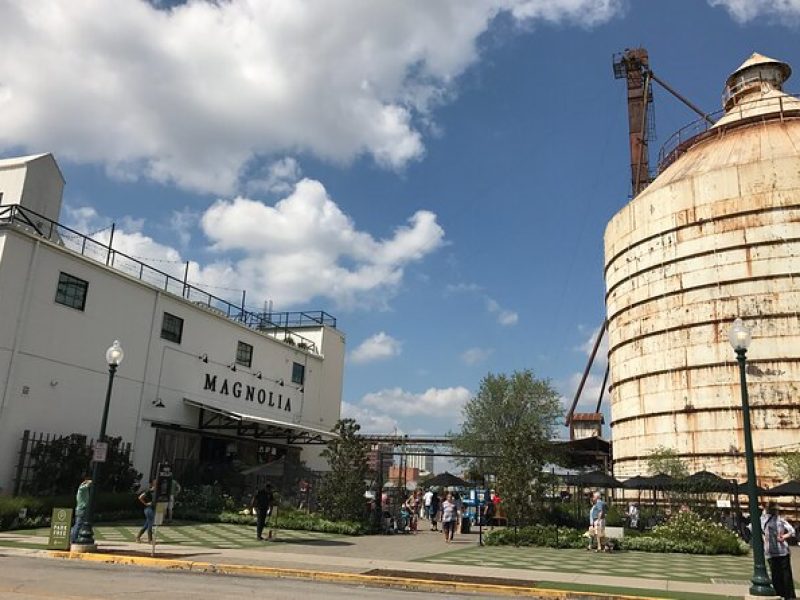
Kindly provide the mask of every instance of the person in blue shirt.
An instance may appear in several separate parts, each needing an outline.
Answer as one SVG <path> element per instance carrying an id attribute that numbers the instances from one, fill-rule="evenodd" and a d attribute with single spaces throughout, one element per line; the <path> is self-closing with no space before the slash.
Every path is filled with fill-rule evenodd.
<path id="1" fill-rule="evenodd" d="M 607 509 L 604 501 L 602 500 L 600 492 L 595 491 L 592 496 L 592 506 L 589 513 L 590 527 L 594 534 L 597 544 L 595 552 L 608 551 L 606 544 L 605 526 Z"/>

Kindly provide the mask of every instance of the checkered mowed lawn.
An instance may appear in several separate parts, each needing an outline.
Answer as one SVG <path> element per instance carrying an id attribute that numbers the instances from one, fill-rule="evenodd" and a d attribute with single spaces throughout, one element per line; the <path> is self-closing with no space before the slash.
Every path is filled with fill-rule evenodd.
<path id="1" fill-rule="evenodd" d="M 450 552 L 420 559 L 424 562 L 447 564 L 470 565 L 486 567 L 509 568 L 656 579 L 722 583 L 738 583 L 747 581 L 752 574 L 752 558 L 748 557 L 645 553 L 639 552 L 621 552 L 610 554 L 599 554 L 584 550 L 554 549 L 530 547 L 500 547 L 486 546 Z"/>
<path id="2" fill-rule="evenodd" d="M 255 539 L 255 528 L 251 526 L 220 523 L 211 524 L 179 523 L 155 528 L 157 543 L 196 546 L 211 548 L 239 548 L 272 547 L 276 546 Z M 95 538 L 102 541 L 134 541 L 140 528 L 140 524 L 128 524 L 106 525 L 101 524 L 94 527 Z M 329 540 L 339 536 L 325 533 L 280 529 L 275 532 L 276 542 Z M 48 536 L 48 529 L 36 530 L 36 535 Z"/>

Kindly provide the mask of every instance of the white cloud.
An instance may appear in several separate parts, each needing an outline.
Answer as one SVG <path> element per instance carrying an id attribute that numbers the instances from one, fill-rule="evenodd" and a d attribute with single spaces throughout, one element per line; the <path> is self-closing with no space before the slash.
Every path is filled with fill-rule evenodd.
<path id="1" fill-rule="evenodd" d="M 594 364 L 597 365 L 605 365 L 607 362 L 609 347 L 609 339 L 605 332 L 597 351 Z M 600 328 L 596 328 L 591 333 L 575 350 L 585 353 L 587 357 L 591 355 L 592 350 L 596 341 L 597 336 L 600 331 Z"/>
<path id="2" fill-rule="evenodd" d="M 363 303 L 381 304 L 394 292 L 401 281 L 407 264 L 420 260 L 444 243 L 444 231 L 437 222 L 435 214 L 422 210 L 411 216 L 407 225 L 397 227 L 389 238 L 377 240 L 368 233 L 357 229 L 352 221 L 329 196 L 320 182 L 304 179 L 297 184 L 293 193 L 273 206 L 239 197 L 231 201 L 217 201 L 202 215 L 201 226 L 216 250 L 242 252 L 245 256 L 227 271 L 206 270 L 203 274 L 205 280 L 214 285 L 227 285 L 231 277 L 246 282 L 257 298 L 271 298 L 280 306 L 306 301 L 315 297 L 329 297 L 341 305 L 353 305 Z"/>
<path id="3" fill-rule="evenodd" d="M 0 20 L 3 24 L 3 49 L 0 60 L 0 147 L 50 151 L 77 162 L 105 164 L 110 174 L 127 179 L 142 177 L 195 190 L 229 195 L 242 188 L 241 179 L 251 162 L 306 153 L 340 164 L 365 154 L 386 168 L 399 169 L 424 155 L 424 133 L 435 130 L 432 109 L 453 97 L 455 80 L 478 59 L 477 41 L 500 11 L 507 11 L 522 24 L 540 21 L 594 26 L 622 11 L 618 0 L 405 0 L 398 2 L 283 0 L 190 1 L 167 9 L 139 0 L 106 0 L 102 2 L 22 1 L 0 2 Z"/>
<path id="4" fill-rule="evenodd" d="M 461 355 L 461 360 L 468 365 L 476 365 L 485 361 L 491 356 L 494 350 L 490 348 L 473 347 L 465 351 Z"/>
<path id="5" fill-rule="evenodd" d="M 176 235 L 180 246 L 185 249 L 190 243 L 192 230 L 196 227 L 199 221 L 199 214 L 187 207 L 179 211 L 173 211 L 169 220 L 167 227 L 169 231 Z"/>
<path id="6" fill-rule="evenodd" d="M 297 160 L 291 157 L 285 157 L 266 166 L 261 173 L 247 180 L 247 191 L 251 193 L 265 192 L 269 193 L 282 194 L 289 193 L 300 179 L 302 174 L 302 171 Z"/>
<path id="7" fill-rule="evenodd" d="M 380 410 L 382 412 L 404 416 L 413 416 L 424 415 L 430 417 L 441 417 L 450 416 L 455 419 L 460 418 L 462 409 L 471 396 L 469 390 L 461 386 L 446 388 L 431 388 L 421 393 L 414 393 L 398 387 L 381 390 L 377 392 L 367 394 L 362 398 L 361 405 Z"/>
<path id="8" fill-rule="evenodd" d="M 376 361 L 385 360 L 399 355 L 402 350 L 402 343 L 384 332 L 380 332 L 363 341 L 363 342 L 351 352 L 349 357 L 351 362 L 357 364 L 363 364 Z"/>
<path id="9" fill-rule="evenodd" d="M 246 289 L 251 303 L 259 304 L 266 299 L 273 300 L 278 311 L 318 297 L 333 300 L 340 308 L 361 305 L 384 305 L 397 290 L 408 264 L 422 259 L 444 244 L 444 231 L 437 222 L 435 213 L 420 210 L 411 216 L 407 224 L 396 227 L 390 236 L 380 240 L 359 229 L 329 196 L 320 182 L 304 179 L 298 183 L 291 194 L 273 206 L 241 197 L 228 201 L 219 200 L 209 207 L 198 221 L 220 258 L 206 264 L 190 263 L 190 281 L 211 291 Z M 177 249 L 156 242 L 139 231 L 143 222 L 127 219 L 115 232 L 113 248 L 139 259 L 182 279 L 185 262 Z M 67 208 L 68 222 L 79 232 L 92 232 L 111 225 L 110 220 L 100 217 L 92 207 Z M 399 343 L 387 336 L 373 342 L 373 353 L 390 347 L 399 353 Z M 172 220 L 172 227 L 184 227 L 184 235 L 189 237 L 190 217 L 176 213 Z M 106 244 L 111 230 L 105 229 L 95 237 Z"/>
<path id="10" fill-rule="evenodd" d="M 519 318 L 518 313 L 501 307 L 494 299 L 487 297 L 486 302 L 487 309 L 489 313 L 496 315 L 497 321 L 500 325 L 507 326 L 517 325 Z"/>
<path id="11" fill-rule="evenodd" d="M 353 418 L 358 422 L 361 427 L 360 433 L 383 434 L 394 433 L 403 434 L 404 432 L 400 428 L 397 420 L 385 414 L 382 414 L 368 408 L 351 404 L 347 402 L 342 402 L 341 414 L 342 418 Z"/>
<path id="12" fill-rule="evenodd" d="M 710 5 L 716 7 L 723 7 L 728 11 L 732 18 L 741 23 L 748 22 L 761 16 L 780 21 L 787 21 L 794 24 L 800 21 L 800 0 L 708 0 Z"/>

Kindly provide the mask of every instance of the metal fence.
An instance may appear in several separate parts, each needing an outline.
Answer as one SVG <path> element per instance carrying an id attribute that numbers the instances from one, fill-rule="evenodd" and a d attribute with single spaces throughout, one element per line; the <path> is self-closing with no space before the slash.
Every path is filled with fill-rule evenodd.
<path id="1" fill-rule="evenodd" d="M 210 312 L 241 323 L 264 334 L 311 353 L 318 354 L 319 350 L 313 341 L 295 332 L 292 328 L 327 326 L 336 327 L 336 318 L 324 311 L 262 312 L 247 310 L 245 306 L 246 292 L 242 292 L 241 302 L 236 304 L 205 291 L 188 282 L 188 264 L 176 263 L 165 267 L 166 271 L 158 269 L 113 248 L 113 229 L 107 243 L 89 237 L 20 205 L 0 205 L 0 226 L 12 226 L 60 245 L 85 257 L 114 269 L 165 292 L 181 297 Z"/>
<path id="2" fill-rule="evenodd" d="M 33 482 L 36 471 L 39 467 L 36 458 L 42 446 L 50 446 L 67 442 L 77 447 L 86 459 L 84 464 L 76 465 L 75 473 L 64 472 L 63 476 L 68 479 L 76 479 L 73 483 L 77 485 L 80 472 L 88 468 L 91 451 L 94 440 L 84 435 L 74 433 L 66 435 L 37 432 L 25 430 L 22 435 L 15 475 L 13 490 L 13 495 L 16 496 L 26 492 L 29 487 Z M 131 443 L 122 443 L 118 450 L 126 460 L 130 461 Z"/>

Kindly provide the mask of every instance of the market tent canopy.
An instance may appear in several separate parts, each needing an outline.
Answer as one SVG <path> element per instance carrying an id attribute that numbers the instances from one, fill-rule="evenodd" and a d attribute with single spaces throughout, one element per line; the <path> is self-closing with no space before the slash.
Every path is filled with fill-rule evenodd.
<path id="1" fill-rule="evenodd" d="M 637 475 L 626 480 L 622 482 L 623 487 L 627 489 L 642 490 L 646 490 L 651 489 L 650 478 L 645 476 Z"/>
<path id="2" fill-rule="evenodd" d="M 677 481 L 668 475 L 663 473 L 659 473 L 659 474 L 646 478 L 649 483 L 648 489 L 671 489 Z"/>
<path id="3" fill-rule="evenodd" d="M 444 488 L 451 487 L 467 487 L 469 486 L 468 482 L 448 472 L 444 472 L 444 473 L 437 475 L 423 483 L 425 487 L 440 487 Z"/>
<path id="4" fill-rule="evenodd" d="M 793 480 L 774 487 L 766 491 L 766 494 L 772 496 L 800 496 L 800 480 Z"/>
<path id="5" fill-rule="evenodd" d="M 566 483 L 577 486 L 586 487 L 611 488 L 622 488 L 623 484 L 612 476 L 600 471 L 595 471 L 591 472 L 565 476 Z"/>
<path id="6" fill-rule="evenodd" d="M 733 491 L 734 486 L 732 482 L 706 470 L 702 470 L 681 480 L 676 481 L 676 487 L 680 487 L 695 492 L 723 492 L 728 493 Z"/>

